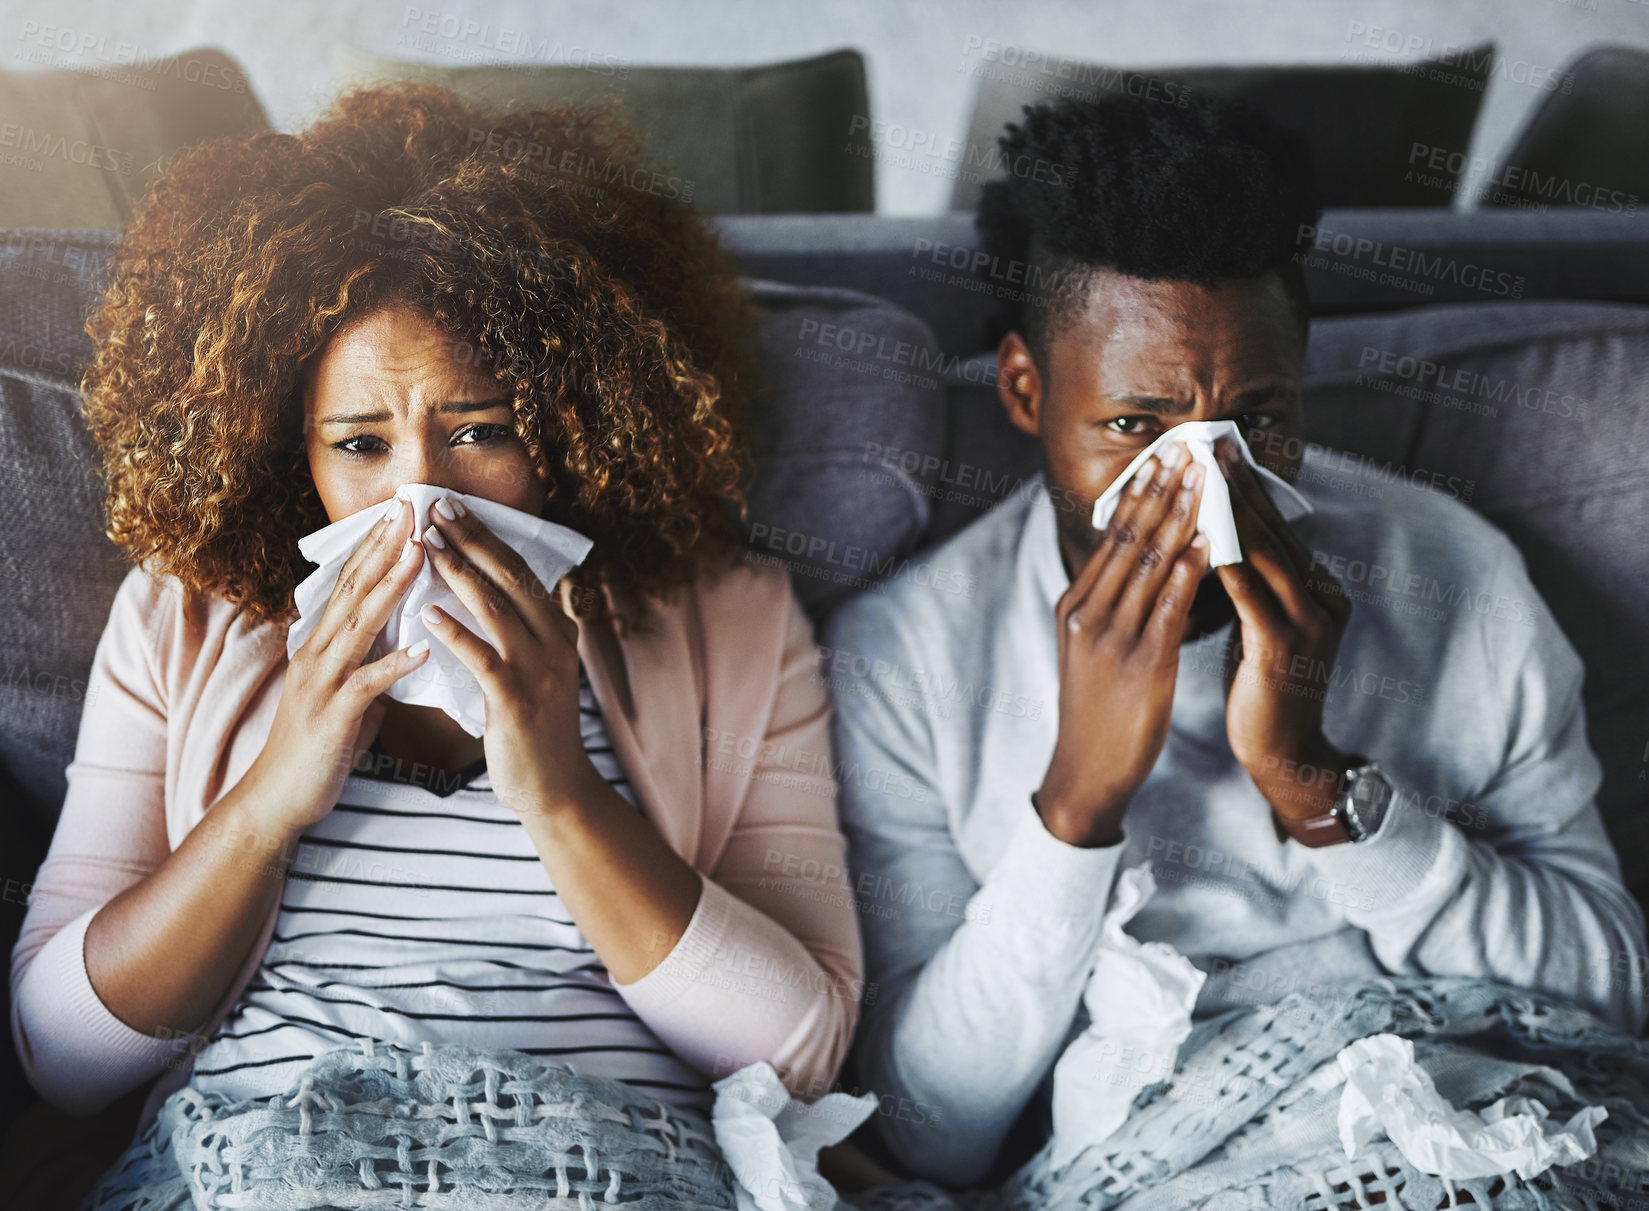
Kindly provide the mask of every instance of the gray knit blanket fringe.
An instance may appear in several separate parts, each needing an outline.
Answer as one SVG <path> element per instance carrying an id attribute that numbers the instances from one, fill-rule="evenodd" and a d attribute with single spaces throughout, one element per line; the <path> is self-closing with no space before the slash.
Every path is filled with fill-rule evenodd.
<path id="1" fill-rule="evenodd" d="M 1141 1091 L 1128 1120 L 1110 1137 L 1054 1172 L 1046 1145 L 1000 1188 L 955 1194 L 923 1181 L 846 1196 L 859 1211 L 1103 1211 L 1329 1211 L 1371 1208 L 1420 1211 L 1459 1205 L 1502 1211 L 1611 1211 L 1649 1207 L 1649 1047 L 1572 1005 L 1480 978 L 1431 977 L 1361 980 L 1310 994 L 1298 991 L 1262 1008 L 1237 1008 L 1198 1023 L 1182 1045 L 1173 1077 Z M 1341 1086 L 1314 1091 L 1308 1078 L 1356 1038 L 1391 1032 L 1413 1040 L 1416 1061 L 1433 1077 L 1438 1092 L 1459 1108 L 1479 1110 L 1502 1096 L 1523 1095 L 1543 1102 L 1559 1122 L 1586 1104 L 1607 1106 L 1608 1118 L 1596 1128 L 1598 1151 L 1592 1158 L 1522 1180 L 1514 1174 L 1451 1183 L 1417 1170 L 1382 1136 L 1349 1164 L 1337 1134 Z"/>
<path id="2" fill-rule="evenodd" d="M 736 1208 L 735 1185 L 704 1113 L 666 1105 L 618 1081 L 588 1075 L 513 1050 L 425 1044 L 421 1052 L 369 1039 L 319 1055 L 287 1095 L 235 1100 L 186 1085 L 171 1095 L 82 1206 L 83 1211 L 170 1211 L 245 1208 L 265 1209 L 448 1208 L 470 1211 L 589 1211 L 618 1204 L 633 1211 Z"/>

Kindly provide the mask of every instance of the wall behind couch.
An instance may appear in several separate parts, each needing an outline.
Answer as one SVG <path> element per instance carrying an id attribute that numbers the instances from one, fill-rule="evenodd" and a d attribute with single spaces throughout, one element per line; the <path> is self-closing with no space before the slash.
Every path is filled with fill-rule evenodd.
<path id="1" fill-rule="evenodd" d="M 1649 0 L 1014 0 L 710 0 L 692 6 L 669 0 L 3 0 L 0 4 L 0 66 L 116 68 L 135 53 L 152 59 L 205 43 L 220 46 L 240 61 L 277 129 L 301 128 L 332 95 L 331 56 L 335 43 L 351 43 L 379 54 L 456 65 L 520 58 L 523 45 L 544 63 L 738 65 L 804 57 L 850 45 L 866 55 L 873 119 L 890 124 L 876 136 L 878 211 L 889 214 L 929 214 L 946 209 L 952 185 L 944 158 L 903 151 L 913 136 L 935 146 L 963 137 L 979 74 L 1022 71 L 1025 52 L 1046 52 L 1113 66 L 1143 68 L 1192 64 L 1287 62 L 1394 65 L 1493 39 L 1500 52 L 1470 153 L 1492 158 L 1506 147 L 1564 65 L 1586 46 L 1607 41 L 1649 49 Z"/>

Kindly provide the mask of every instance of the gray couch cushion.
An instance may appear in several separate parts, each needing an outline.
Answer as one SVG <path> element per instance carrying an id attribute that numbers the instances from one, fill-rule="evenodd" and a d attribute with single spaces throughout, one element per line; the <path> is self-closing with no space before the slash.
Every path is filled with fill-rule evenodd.
<path id="1" fill-rule="evenodd" d="M 1643 154 L 1644 131 L 1649 128 L 1649 52 L 1633 45 L 1601 45 L 1592 47 L 1567 66 L 1563 88 L 1543 93 L 1521 133 L 1487 177 L 1479 205 L 1535 208 L 1582 206 L 1610 213 L 1636 213 L 1649 197 L 1649 158 Z"/>
<path id="2" fill-rule="evenodd" d="M 1344 317 L 1314 322 L 1310 359 L 1312 407 L 1330 403 L 1337 414 L 1390 417 L 1390 434 L 1358 422 L 1358 439 L 1412 470 L 1449 476 L 1472 485 L 1470 504 L 1509 535 L 1525 557 L 1532 580 L 1585 663 L 1588 736 L 1606 771 L 1598 801 L 1635 895 L 1649 901 L 1649 792 L 1645 792 L 1643 753 L 1649 734 L 1649 592 L 1649 546 L 1643 538 L 1649 503 L 1649 307 L 1575 303 L 1505 303 L 1427 308 L 1377 317 Z"/>
<path id="3" fill-rule="evenodd" d="M 26 806 L 49 833 L 66 788 L 64 769 L 72 757 L 91 661 L 124 567 L 116 548 L 104 537 L 98 455 L 80 421 L 77 380 L 91 346 L 82 326 L 94 276 L 106 259 L 109 241 L 99 232 L 85 236 L 13 231 L 0 235 L 0 484 L 0 580 L 5 594 L 0 616 L 0 758 L 23 791 Z"/>
<path id="4" fill-rule="evenodd" d="M 749 545 L 763 558 L 788 563 L 798 597 L 817 623 L 842 599 L 880 579 L 917 546 L 931 524 L 931 497 L 944 444 L 944 394 L 933 333 L 914 314 L 885 300 L 851 290 L 748 281 L 763 312 L 756 355 L 769 393 L 751 416 L 755 473 L 750 495 Z"/>
<path id="5" fill-rule="evenodd" d="M 1077 61 L 1050 54 L 1019 62 L 1024 49 L 1007 44 L 981 45 L 964 67 L 973 68 L 980 81 L 951 200 L 952 209 L 974 209 L 983 183 L 1000 160 L 996 141 L 1009 121 L 1021 123 L 1023 105 L 1052 103 L 1068 95 L 1129 94 L 1174 107 L 1196 93 L 1236 98 L 1253 105 L 1274 122 L 1302 133 L 1310 145 L 1325 204 L 1334 207 L 1449 206 L 1457 185 L 1458 171 L 1414 168 L 1413 147 L 1440 148 L 1446 153 L 1466 151 L 1494 62 L 1494 45 L 1487 43 L 1416 63 L 1394 63 L 1388 50 L 1364 48 L 1360 40 L 1348 46 L 1355 60 L 1325 65 L 1259 65 L 1131 69 Z"/>

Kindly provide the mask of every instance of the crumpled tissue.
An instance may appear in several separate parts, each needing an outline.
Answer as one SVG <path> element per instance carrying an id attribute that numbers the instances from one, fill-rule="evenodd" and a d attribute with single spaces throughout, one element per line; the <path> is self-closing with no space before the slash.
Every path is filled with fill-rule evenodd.
<path id="1" fill-rule="evenodd" d="M 1206 975 L 1166 942 L 1139 942 L 1123 930 L 1157 888 L 1148 862 L 1119 872 L 1111 906 L 1103 919 L 1096 965 L 1082 996 L 1092 1023 L 1068 1045 L 1055 1066 L 1052 1108 L 1053 1130 L 1052 1164 L 1057 1171 L 1085 1149 L 1106 1139 L 1126 1120 L 1138 1091 L 1172 1076 L 1180 1046 L 1190 1031 L 1192 1010 Z"/>
<path id="2" fill-rule="evenodd" d="M 715 1099 L 711 1116 L 716 1142 L 739 1184 L 736 1193 L 739 1211 L 832 1211 L 837 1205 L 837 1191 L 817 1172 L 818 1151 L 843 1140 L 876 1110 L 875 1094 L 830 1093 L 810 1104 L 792 1098 L 770 1063 L 759 1060 L 714 1083 Z"/>
<path id="3" fill-rule="evenodd" d="M 1609 1116 L 1605 1106 L 1585 1106 L 1560 1126 L 1548 1120 L 1548 1108 L 1529 1097 L 1505 1097 L 1477 1112 L 1458 1109 L 1437 1093 L 1431 1077 L 1415 1060 L 1411 1040 L 1392 1034 L 1379 1034 L 1357 1040 L 1340 1051 L 1335 1059 L 1345 1082 L 1338 1115 L 1339 1133 L 1348 1159 L 1354 1159 L 1374 1136 L 1384 1133 L 1414 1168 L 1450 1180 L 1492 1176 L 1514 1171 L 1526 1181 L 1553 1165 L 1573 1164 L 1596 1152 L 1595 1126 Z"/>
<path id="4" fill-rule="evenodd" d="M 485 699 L 479 682 L 419 616 L 425 604 L 434 604 L 472 632 L 493 643 L 497 642 L 454 594 L 426 554 L 418 574 L 391 614 L 363 663 L 427 638 L 431 641 L 429 657 L 411 673 L 397 680 L 386 693 L 391 698 L 408 704 L 438 707 L 476 738 L 485 734 Z M 557 581 L 585 558 L 594 543 L 575 531 L 526 512 L 476 496 L 420 483 L 405 483 L 397 489 L 393 499 L 412 502 L 417 535 L 429 528 L 433 504 L 443 496 L 459 501 L 507 545 L 520 554 L 548 591 L 553 592 Z M 389 506 L 388 498 L 300 538 L 299 551 L 319 568 L 296 587 L 293 595 L 299 614 L 287 636 L 287 657 L 294 655 L 316 626 L 332 594 L 341 569 Z"/>
<path id="5" fill-rule="evenodd" d="M 1241 459 L 1254 470 L 1283 519 L 1290 522 L 1315 511 L 1310 502 L 1286 481 L 1257 463 L 1234 420 L 1185 422 L 1172 427 L 1137 455 L 1095 501 L 1092 523 L 1096 529 L 1105 529 L 1126 486 L 1149 458 L 1161 452 L 1169 443 L 1184 442 L 1193 460 L 1205 468 L 1197 528 L 1210 542 L 1210 568 L 1240 562 L 1242 557 L 1227 483 L 1214 454 L 1214 442 L 1223 435 L 1232 438 Z"/>

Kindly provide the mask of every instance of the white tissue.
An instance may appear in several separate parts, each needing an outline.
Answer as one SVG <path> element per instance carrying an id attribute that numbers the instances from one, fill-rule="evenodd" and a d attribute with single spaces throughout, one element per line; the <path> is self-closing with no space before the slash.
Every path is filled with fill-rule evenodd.
<path id="1" fill-rule="evenodd" d="M 711 1115 L 716 1142 L 740 1186 L 736 1192 L 739 1211 L 833 1211 L 838 1201 L 834 1188 L 816 1171 L 819 1149 L 840 1142 L 872 1114 L 878 1102 L 872 1093 L 854 1097 L 844 1093 L 831 1093 L 810 1104 L 792 1098 L 769 1063 L 760 1060 L 713 1084 L 716 1096 Z"/>
<path id="2" fill-rule="evenodd" d="M 1549 1122 L 1546 1106 L 1526 1097 L 1502 1098 L 1479 1113 L 1457 1109 L 1436 1092 L 1431 1076 L 1415 1062 L 1411 1040 L 1393 1034 L 1379 1034 L 1355 1041 L 1338 1053 L 1337 1062 L 1345 1081 L 1339 1111 L 1339 1131 L 1348 1159 L 1354 1159 L 1372 1137 L 1383 1132 L 1416 1169 L 1451 1180 L 1499 1175 L 1512 1171 L 1526 1181 L 1553 1165 L 1568 1165 L 1594 1155 L 1597 1147 L 1593 1129 L 1609 1115 L 1603 1106 L 1586 1106 L 1561 1126 Z"/>
<path id="3" fill-rule="evenodd" d="M 1203 466 L 1204 474 L 1197 528 L 1210 542 L 1210 568 L 1240 562 L 1242 557 L 1227 484 L 1213 452 L 1214 442 L 1221 436 L 1230 436 L 1240 456 L 1255 472 L 1284 520 L 1290 522 L 1314 511 L 1311 503 L 1288 483 L 1256 462 L 1234 420 L 1187 422 L 1175 425 L 1139 453 L 1096 500 L 1091 524 L 1097 529 L 1104 529 L 1118 504 L 1122 491 L 1147 460 L 1171 442 L 1184 442 L 1193 460 Z"/>
<path id="4" fill-rule="evenodd" d="M 1179 1048 L 1191 1029 L 1191 1013 L 1206 974 L 1165 942 L 1138 942 L 1122 929 L 1157 890 L 1150 866 L 1142 863 L 1119 873 L 1112 905 L 1104 918 L 1096 966 L 1086 986 L 1083 999 L 1092 1023 L 1068 1045 L 1054 1068 L 1052 1164 L 1057 1171 L 1087 1147 L 1104 1141 L 1124 1122 L 1140 1089 L 1167 1079 L 1175 1069 Z"/>
<path id="5" fill-rule="evenodd" d="M 434 604 L 495 647 L 497 642 L 461 602 L 434 567 L 427 553 L 416 578 L 398 603 L 363 663 L 428 637 L 431 653 L 417 669 L 396 681 L 387 692 L 390 698 L 409 704 L 437 707 L 458 722 L 473 738 L 484 735 L 486 702 L 479 682 L 418 615 L 426 604 Z M 548 591 L 589 553 L 591 540 L 567 528 L 490 500 L 421 483 L 410 483 L 399 486 L 394 498 L 412 503 L 417 535 L 430 526 L 434 501 L 446 497 L 458 500 L 507 545 L 520 554 Z M 300 615 L 287 634 L 288 657 L 297 652 L 324 612 L 343 566 L 389 506 L 388 498 L 300 538 L 299 549 L 308 560 L 321 566 L 294 589 L 294 599 Z"/>

